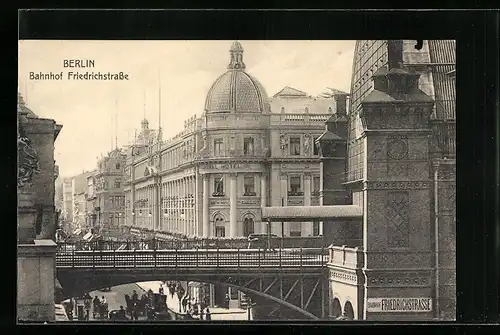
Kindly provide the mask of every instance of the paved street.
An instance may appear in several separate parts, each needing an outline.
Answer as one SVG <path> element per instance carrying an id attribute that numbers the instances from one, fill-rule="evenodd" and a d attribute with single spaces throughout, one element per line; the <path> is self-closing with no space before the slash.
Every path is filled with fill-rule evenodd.
<path id="1" fill-rule="evenodd" d="M 103 295 L 105 297 L 108 303 L 108 311 L 117 310 L 122 306 L 126 309 L 125 297 L 124 299 L 125 294 L 132 296 L 134 289 L 141 295 L 142 291 L 141 289 L 137 284 L 133 283 L 131 284 L 127 284 L 114 287 L 108 292 L 98 291 L 94 291 L 90 293 L 92 299 L 97 295 L 100 299 Z M 99 321 L 99 319 L 94 319 L 91 311 L 90 317 L 91 321 Z M 77 304 L 83 304 L 83 300 L 79 299 Z M 146 320 L 146 317 L 139 317 L 139 320 Z M 76 320 L 76 307 L 74 313 L 74 317 Z"/>
<path id="2" fill-rule="evenodd" d="M 161 283 L 161 281 L 153 281 L 147 282 L 126 284 L 114 287 L 109 292 L 97 291 L 90 292 L 92 299 L 97 295 L 100 299 L 103 295 L 108 303 L 108 311 L 117 310 L 122 306 L 126 309 L 125 297 L 124 299 L 125 294 L 132 296 L 134 290 L 136 290 L 139 296 L 150 289 L 157 293 Z M 248 320 L 248 311 L 243 309 L 235 308 L 228 309 L 217 307 L 210 308 L 212 320 L 220 320 L 224 321 L 237 320 Z M 167 294 L 167 306 L 174 311 L 178 313 L 182 313 L 177 294 L 175 294 L 172 298 L 168 292 L 168 288 L 163 285 Z M 98 316 L 94 319 L 91 310 L 90 317 L 90 321 L 99 321 Z M 146 316 L 140 316 L 139 320 L 144 321 L 146 320 Z M 79 299 L 77 303 L 83 305 L 83 300 Z M 74 320 L 76 320 L 76 308 L 75 306 L 74 315 Z"/>
<path id="3" fill-rule="evenodd" d="M 214 307 L 210 308 L 212 320 L 222 320 L 226 321 L 231 320 L 248 320 L 248 314 L 247 310 L 236 308 L 229 309 Z M 176 293 L 173 298 L 168 293 L 168 289 L 164 285 L 167 296 L 167 306 L 171 309 L 176 312 L 180 312 L 180 307 L 179 302 Z M 145 291 L 151 289 L 154 293 L 158 292 L 159 287 L 162 282 L 160 281 L 152 281 L 150 282 L 142 282 L 136 284 L 140 287 Z"/>

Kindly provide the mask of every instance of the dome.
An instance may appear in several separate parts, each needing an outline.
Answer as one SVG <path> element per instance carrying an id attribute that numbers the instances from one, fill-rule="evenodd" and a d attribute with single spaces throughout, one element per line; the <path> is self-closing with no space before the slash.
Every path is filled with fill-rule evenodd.
<path id="1" fill-rule="evenodd" d="M 257 113 L 269 110 L 268 95 L 260 82 L 249 74 L 245 72 L 245 65 L 243 62 L 243 49 L 240 43 L 236 41 L 232 45 L 230 51 L 231 60 L 227 72 L 220 76 L 213 84 L 208 93 L 205 104 L 205 112 L 210 113 L 245 112 L 252 112 Z"/>

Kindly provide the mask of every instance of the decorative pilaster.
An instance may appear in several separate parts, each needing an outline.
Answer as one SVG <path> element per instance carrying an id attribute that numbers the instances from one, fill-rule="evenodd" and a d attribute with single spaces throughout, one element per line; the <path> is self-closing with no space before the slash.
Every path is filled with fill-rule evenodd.
<path id="1" fill-rule="evenodd" d="M 267 205 L 267 198 L 268 192 L 267 181 L 267 177 L 265 173 L 262 173 L 260 177 L 260 189 L 261 203 L 261 207 L 266 207 Z M 267 223 L 265 222 L 261 222 L 260 229 L 260 233 L 265 235 L 267 227 Z"/>
<path id="2" fill-rule="evenodd" d="M 230 176 L 230 237 L 237 237 L 238 235 L 237 216 L 237 174 L 235 173 L 231 173 Z"/>
<path id="3" fill-rule="evenodd" d="M 281 206 L 287 206 L 288 204 L 288 174 L 284 172 L 283 171 L 280 175 L 280 179 L 281 185 L 280 189 L 281 191 L 281 203 L 276 205 Z M 289 236 L 290 232 L 290 228 L 288 224 L 284 223 L 284 234 L 285 236 Z M 265 230 L 267 233 L 267 223 L 266 226 Z"/>
<path id="4" fill-rule="evenodd" d="M 304 206 L 311 206 L 311 180 L 312 178 L 311 173 L 307 172 L 305 173 L 304 174 Z M 306 222 L 302 224 L 302 236 L 312 236 L 313 231 L 312 230 L 312 222 Z"/>
<path id="5" fill-rule="evenodd" d="M 210 227 L 209 222 L 210 224 L 209 211 L 209 176 L 208 174 L 204 174 L 202 178 L 203 178 L 203 237 L 210 237 Z"/>

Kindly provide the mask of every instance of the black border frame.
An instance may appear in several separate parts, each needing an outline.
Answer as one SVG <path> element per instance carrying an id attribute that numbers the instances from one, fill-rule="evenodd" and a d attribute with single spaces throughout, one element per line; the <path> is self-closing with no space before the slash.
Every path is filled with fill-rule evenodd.
<path id="1" fill-rule="evenodd" d="M 458 161 L 457 182 L 458 198 L 457 243 L 457 321 L 470 323 L 499 322 L 499 299 L 500 229 L 498 222 L 498 169 L 498 136 L 499 64 L 498 37 L 499 12 L 489 11 L 406 11 L 284 10 L 166 10 L 126 11 L 31 10 L 18 12 L 19 39 L 267 39 L 410 39 L 457 39 L 457 59 Z M 370 323 L 345 324 L 320 322 L 301 327 L 301 331 L 331 332 L 323 326 L 335 326 L 335 331 L 383 330 L 388 335 L 398 328 L 387 323 L 362 327 Z M 13 212 L 16 190 L 14 181 L 16 153 L 9 145 L 3 161 L 9 163 L 3 175 L 8 176 L 3 201 L 8 214 Z M 415 323 L 400 329 L 405 332 L 416 330 L 431 334 L 437 328 L 439 334 L 449 331 L 455 332 L 459 330 L 453 322 L 446 329 L 434 324 L 426 326 Z M 213 331 L 260 331 L 253 325 L 238 325 L 236 330 L 222 323 L 217 325 L 203 325 Z M 17 81 L 2 92 L 7 109 L 15 108 Z M 102 326 L 86 325 L 82 327 L 55 325 L 49 331 L 63 331 L 94 332 Z M 268 324 L 272 331 L 298 331 L 292 322 Z M 150 324 L 123 327 L 119 333 L 154 331 Z M 6 126 L 15 120 L 14 113 L 4 113 L 4 134 L 10 138 L 13 127 Z M 11 78 L 17 77 L 17 58 L 3 63 L 5 73 L 12 69 Z M 14 245 L 8 250 L 15 250 L 15 238 L 9 234 L 5 241 Z M 474 327 L 474 334 L 487 330 L 486 326 Z M 20 330 L 32 331 L 29 326 L 19 326 Z M 8 319 L 14 320 L 15 310 L 8 314 Z M 182 329 L 199 329 L 196 325 L 186 326 Z M 6 225 L 14 227 L 13 222 Z M 12 143 L 8 139 L 3 143 Z"/>

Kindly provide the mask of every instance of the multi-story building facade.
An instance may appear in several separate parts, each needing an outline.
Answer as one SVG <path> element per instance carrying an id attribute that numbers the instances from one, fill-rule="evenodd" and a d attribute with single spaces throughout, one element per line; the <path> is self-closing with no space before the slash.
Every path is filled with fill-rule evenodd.
<path id="1" fill-rule="evenodd" d="M 96 216 L 97 224 L 94 228 L 104 235 L 119 235 L 113 237 L 119 237 L 121 233 L 119 228 L 123 223 L 125 217 L 124 212 L 125 205 L 123 182 L 123 177 L 126 154 L 120 149 L 115 149 L 110 152 L 104 157 L 98 161 L 98 167 L 96 171 L 92 173 L 93 179 L 92 183 L 95 194 L 95 202 L 92 206 L 94 212 Z M 85 185 L 88 186 L 88 180 L 85 178 Z"/>
<path id="2" fill-rule="evenodd" d="M 85 202 L 86 200 L 86 213 L 85 217 L 86 227 L 88 227 L 90 231 L 93 231 L 96 225 L 97 221 L 97 214 L 95 210 L 96 206 L 96 202 L 97 198 L 95 189 L 94 184 L 95 175 L 96 171 L 94 171 L 89 175 L 87 176 L 86 180 L 87 186 L 86 197 Z"/>
<path id="3" fill-rule="evenodd" d="M 207 95 L 204 112 L 201 117 L 195 116 L 187 120 L 183 131 L 167 141 L 149 141 L 136 148 L 134 154 L 128 156 L 125 172 L 126 224 L 135 228 L 183 234 L 189 236 L 220 237 L 242 237 L 254 233 L 265 233 L 267 228 L 260 220 L 260 207 L 270 205 L 319 205 L 319 184 L 320 179 L 319 156 L 313 141 L 323 133 L 324 123 L 335 111 L 335 103 L 333 98 L 312 97 L 301 91 L 286 87 L 270 99 L 260 82 L 246 72 L 241 44 L 235 41 L 230 50 L 231 59 L 228 70 L 215 81 Z M 320 228 L 310 223 L 292 223 L 285 225 L 285 236 L 311 236 L 320 234 Z M 281 235 L 281 226 L 272 226 L 272 233 Z"/>
<path id="4" fill-rule="evenodd" d="M 64 178 L 62 182 L 63 203 L 62 212 L 63 219 L 67 222 L 68 222 L 70 230 L 75 229 L 72 227 L 73 217 L 73 198 L 72 179 L 70 178 Z"/>
<path id="5" fill-rule="evenodd" d="M 86 231 L 90 227 L 87 227 L 86 222 L 87 203 L 86 199 L 87 191 L 87 178 L 94 172 L 87 171 L 71 178 L 72 187 L 73 207 L 72 211 L 73 215 L 73 229 L 79 229 L 82 231 Z"/>

